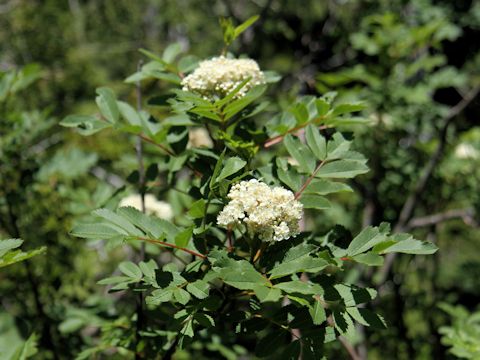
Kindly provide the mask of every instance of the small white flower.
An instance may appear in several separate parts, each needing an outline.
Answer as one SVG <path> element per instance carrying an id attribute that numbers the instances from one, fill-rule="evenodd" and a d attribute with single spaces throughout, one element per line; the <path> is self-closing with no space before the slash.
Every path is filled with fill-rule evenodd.
<path id="1" fill-rule="evenodd" d="M 475 159 L 480 157 L 480 153 L 475 147 L 470 144 L 466 143 L 460 143 L 455 149 L 455 155 L 457 158 L 464 159 Z"/>
<path id="2" fill-rule="evenodd" d="M 188 147 L 196 147 L 194 148 L 203 147 L 212 148 L 213 144 L 212 140 L 209 135 L 207 130 L 203 128 L 194 128 L 189 130 L 189 140 Z"/>
<path id="3" fill-rule="evenodd" d="M 163 201 L 157 200 L 155 196 L 151 194 L 145 194 L 145 208 L 147 214 L 156 216 L 165 220 L 171 221 L 173 218 L 173 210 L 170 204 Z M 123 207 L 128 206 L 133 207 L 141 211 L 142 210 L 141 203 L 141 196 L 138 194 L 132 194 L 121 200 L 119 207 Z"/>
<path id="4" fill-rule="evenodd" d="M 293 192 L 281 187 L 270 187 L 266 184 L 255 179 L 244 181 L 232 186 L 228 194 L 230 201 L 224 208 L 217 217 L 217 223 L 222 226 L 228 227 L 237 225 L 242 223 L 246 225 L 247 229 L 250 234 L 257 234 L 259 238 L 265 241 L 280 241 L 296 236 L 299 232 L 299 222 L 302 217 L 303 204 L 296 200 Z"/>
<path id="5" fill-rule="evenodd" d="M 255 61 L 251 59 L 231 59 L 221 56 L 200 62 L 198 68 L 191 74 L 185 77 L 182 81 L 183 90 L 197 93 L 207 100 L 214 100 L 224 97 L 233 90 L 245 80 L 250 79 L 240 90 L 235 96 L 235 98 L 240 98 L 244 96 L 246 92 L 255 86 L 265 83 L 265 76 Z"/>

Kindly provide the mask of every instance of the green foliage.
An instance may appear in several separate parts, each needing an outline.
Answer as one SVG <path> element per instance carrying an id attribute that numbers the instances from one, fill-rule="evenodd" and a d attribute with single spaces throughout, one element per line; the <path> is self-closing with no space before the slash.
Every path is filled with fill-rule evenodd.
<path id="1" fill-rule="evenodd" d="M 183 2 L 108 0 L 103 2 L 46 0 L 42 2 L 9 2 L 1 6 L 0 29 L 0 238 L 25 238 L 24 250 L 48 248 L 48 256 L 39 256 L 20 265 L 4 267 L 1 272 L 0 358 L 31 353 L 34 358 L 147 358 L 206 359 L 271 358 L 346 358 L 345 340 L 353 351 L 375 360 L 393 354 L 400 359 L 446 357 L 436 329 L 445 323 L 445 316 L 434 310 L 439 301 L 472 307 L 479 295 L 478 226 L 480 138 L 474 121 L 478 113 L 476 96 L 450 121 L 442 143 L 444 119 L 478 87 L 478 55 L 479 5 L 475 2 L 388 1 L 298 2 L 286 0 L 234 2 L 190 0 Z M 229 200 L 227 193 L 234 183 L 253 178 L 292 190 L 305 209 L 301 235 L 268 246 L 244 231 L 243 225 L 230 229 L 217 226 L 217 215 Z M 179 88 L 182 78 L 195 69 L 199 61 L 221 53 L 227 57 L 253 57 L 264 70 L 267 85 L 251 89 L 247 96 L 235 98 L 248 79 L 225 97 L 209 101 Z M 146 215 L 130 207 L 118 207 L 119 200 L 133 193 L 144 193 L 171 206 L 168 220 L 159 219 L 160 211 Z M 450 327 L 444 339 L 460 352 L 474 343 L 473 321 L 463 320 Z M 416 189 L 431 158 L 438 161 L 405 221 L 400 215 L 407 199 Z M 192 133 L 200 129 L 208 133 L 208 141 L 198 146 Z M 431 239 L 442 251 L 427 257 L 409 254 L 432 254 L 437 247 L 417 239 Z M 142 166 L 135 155 L 140 137 L 142 141 Z M 6 252 L 23 257 L 18 247 Z"/>
<path id="2" fill-rule="evenodd" d="M 0 268 L 20 262 L 28 259 L 35 256 L 43 253 L 46 251 L 46 247 L 41 247 L 41 248 L 25 252 L 19 249 L 18 249 L 22 244 L 24 240 L 18 239 L 6 239 L 4 240 L 0 240 Z"/>
<path id="3" fill-rule="evenodd" d="M 274 164 L 253 165 L 264 144 L 273 145 L 267 138 L 253 136 L 258 130 L 258 123 L 253 119 L 262 111 L 253 104 L 265 93 L 266 85 L 254 88 L 236 100 L 234 96 L 245 85 L 245 81 L 224 98 L 210 101 L 196 94 L 176 89 L 165 105 L 170 107 L 165 118 L 158 119 L 144 111 L 138 112 L 126 103 L 118 100 L 112 91 L 106 88 L 97 89 L 97 104 L 102 120 L 92 117 L 67 117 L 62 122 L 63 126 L 79 128 L 81 134 L 90 135 L 107 127 L 129 134 L 133 133 L 161 149 L 170 165 L 165 169 L 170 180 L 189 172 L 189 202 L 187 218 L 175 225 L 157 217 L 147 215 L 131 207 L 94 210 L 91 220 L 75 225 L 70 234 L 92 240 L 106 240 L 114 246 L 129 244 L 135 247 L 140 242 L 157 245 L 169 251 L 179 262 L 141 261 L 137 264 L 130 261 L 120 263 L 118 269 L 121 274 L 101 280 L 99 284 L 108 286 L 110 292 L 131 291 L 144 294 L 147 314 L 161 310 L 169 319 L 156 326 L 147 315 L 147 323 L 142 325 L 142 347 L 152 352 L 155 347 L 193 350 L 196 344 L 219 334 L 225 346 L 234 346 L 251 336 L 248 329 L 260 325 L 262 337 L 257 344 L 256 356 L 263 358 L 271 354 L 263 349 L 268 344 L 275 344 L 276 351 L 290 352 L 292 358 L 298 358 L 302 346 L 308 357 L 317 358 L 322 353 L 323 345 L 342 335 L 353 338 L 355 322 L 376 328 L 385 328 L 384 319 L 371 310 L 358 306 L 375 298 L 376 291 L 345 282 L 339 274 L 353 261 L 370 267 L 382 265 L 384 254 L 399 252 L 413 254 L 433 254 L 437 248 L 432 244 L 419 241 L 407 234 L 390 234 L 388 225 L 366 228 L 345 247 L 338 246 L 330 241 L 330 234 L 322 237 L 314 231 L 304 231 L 298 238 L 271 244 L 265 243 L 251 234 L 222 229 L 216 225 L 215 218 L 220 206 L 227 203 L 226 195 L 231 185 L 244 178 L 266 176 L 266 181 L 276 184 L 282 183 L 289 187 L 306 208 L 315 211 L 329 208 L 330 203 L 323 195 L 352 190 L 342 181 L 367 172 L 366 159 L 359 153 L 351 149 L 352 143 L 339 132 L 323 133 L 318 129 L 364 124 L 364 119 L 347 117 L 364 109 L 363 105 L 356 103 L 333 103 L 334 93 L 319 98 L 304 97 L 278 118 L 291 117 L 291 126 L 268 124 L 268 134 L 283 143 L 296 165 L 290 166 L 285 156 L 277 155 Z M 206 127 L 220 156 L 205 150 L 190 149 L 180 143 L 186 128 L 193 125 Z M 162 58 L 142 50 L 162 71 L 179 67 L 173 62 L 180 48 L 167 48 Z M 144 80 L 151 76 L 170 82 L 167 78 L 143 71 L 128 78 L 127 82 Z M 297 327 L 303 336 L 293 343 L 285 339 Z M 220 334 L 222 327 L 236 327 L 235 335 Z M 295 136 L 300 129 L 305 131 L 305 143 Z M 95 127 L 100 120 L 105 126 Z M 337 236 L 337 243 L 346 242 Z"/>
<path id="4" fill-rule="evenodd" d="M 439 305 L 441 309 L 445 311 L 450 317 L 452 322 L 451 326 L 442 326 L 439 330 L 442 335 L 442 343 L 445 345 L 450 347 L 450 352 L 458 358 L 469 359 L 477 359 L 480 355 L 480 313 L 478 312 L 469 313 L 466 309 L 460 306 L 454 306 L 444 303 Z"/>

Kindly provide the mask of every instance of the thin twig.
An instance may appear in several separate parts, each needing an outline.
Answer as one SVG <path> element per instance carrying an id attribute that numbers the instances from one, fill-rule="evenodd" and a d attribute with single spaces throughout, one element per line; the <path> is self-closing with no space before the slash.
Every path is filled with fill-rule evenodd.
<path id="1" fill-rule="evenodd" d="M 465 209 L 455 209 L 446 211 L 446 212 L 434 214 L 422 217 L 413 218 L 406 224 L 407 229 L 411 229 L 420 227 L 424 227 L 438 224 L 449 220 L 458 218 L 463 219 L 465 223 L 470 224 L 475 224 L 474 217 L 475 213 L 473 208 L 469 208 Z"/>
<path id="2" fill-rule="evenodd" d="M 411 218 L 419 200 L 421 194 L 425 189 L 430 178 L 435 168 L 438 164 L 443 154 L 447 141 L 448 129 L 455 117 L 461 113 L 476 97 L 480 90 L 480 86 L 477 86 L 468 92 L 466 96 L 461 101 L 451 108 L 443 120 L 444 125 L 440 131 L 439 138 L 439 143 L 435 151 L 423 170 L 422 174 L 415 187 L 406 200 L 400 212 L 399 220 L 394 228 L 394 232 L 396 233 L 405 231 L 407 224 Z M 379 284 L 383 283 L 387 277 L 390 271 L 397 253 L 391 253 L 386 256 L 384 264 L 379 274 L 378 279 Z"/>
<path id="3" fill-rule="evenodd" d="M 447 142 L 447 137 L 448 129 L 454 118 L 458 115 L 467 107 L 469 103 L 475 99 L 480 90 L 480 86 L 470 91 L 458 104 L 451 108 L 443 120 L 444 124 L 439 135 L 439 143 L 435 151 L 426 166 L 420 179 L 416 182 L 416 186 L 407 199 L 400 213 L 399 219 L 396 228 L 397 232 L 401 232 L 404 227 L 411 217 L 422 192 L 425 190 L 427 183 L 440 160 Z"/>
<path id="4" fill-rule="evenodd" d="M 153 244 L 157 244 L 161 246 L 173 248 L 180 250 L 181 250 L 195 256 L 206 260 L 207 256 L 194 251 L 189 249 L 178 246 L 177 245 L 165 242 L 159 240 L 151 239 L 143 237 L 134 237 L 133 239 L 145 241 Z"/>
<path id="5" fill-rule="evenodd" d="M 139 137 L 143 140 L 158 147 L 166 153 L 171 156 L 176 156 L 175 154 L 166 147 L 163 145 L 156 142 L 150 138 L 142 134 L 140 134 Z"/>
<path id="6" fill-rule="evenodd" d="M 305 182 L 300 189 L 295 195 L 295 199 L 299 199 L 304 191 L 315 177 L 318 172 L 321 168 L 326 162 L 326 160 L 322 160 L 319 164 L 314 171 Z"/>
<path id="7" fill-rule="evenodd" d="M 319 117 L 319 118 L 309 122 L 300 125 L 293 128 L 289 130 L 283 134 L 267 139 L 264 144 L 264 147 L 267 148 L 276 144 L 282 141 L 285 136 L 289 134 L 293 134 L 297 132 L 303 132 L 305 127 L 310 124 L 313 124 L 322 120 L 323 118 L 324 117 Z M 323 125 L 318 127 L 321 130 L 327 129 L 329 127 L 327 125 Z"/>

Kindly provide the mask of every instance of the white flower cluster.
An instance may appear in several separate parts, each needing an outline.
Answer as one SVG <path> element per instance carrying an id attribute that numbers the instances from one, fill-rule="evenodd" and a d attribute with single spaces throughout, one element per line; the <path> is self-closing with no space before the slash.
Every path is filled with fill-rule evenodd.
<path id="1" fill-rule="evenodd" d="M 182 81 L 183 90 L 197 93 L 207 100 L 214 100 L 224 97 L 237 87 L 240 83 L 249 78 L 250 79 L 235 96 L 235 98 L 240 98 L 244 96 L 246 92 L 255 86 L 265 83 L 265 78 L 257 63 L 251 59 L 231 59 L 221 56 L 200 62 L 198 68 L 191 74 L 185 77 Z"/>
<path id="2" fill-rule="evenodd" d="M 466 143 L 460 143 L 455 149 L 455 155 L 457 158 L 464 159 L 477 159 L 480 157 L 480 153 L 479 152 L 475 147 L 470 144 Z"/>
<path id="3" fill-rule="evenodd" d="M 173 219 L 173 210 L 170 204 L 166 202 L 157 200 L 155 196 L 151 194 L 145 194 L 145 208 L 147 214 L 156 216 L 165 220 L 169 221 Z M 128 206 L 133 207 L 141 211 L 142 210 L 141 203 L 141 196 L 138 194 L 132 194 L 121 200 L 119 206 L 122 207 Z"/>
<path id="4" fill-rule="evenodd" d="M 220 213 L 217 218 L 217 223 L 225 227 L 244 223 L 250 234 L 258 234 L 259 238 L 265 241 L 281 241 L 297 235 L 299 232 L 299 222 L 302 217 L 303 206 L 299 201 L 295 200 L 294 194 L 290 191 L 281 187 L 270 187 L 266 184 L 255 179 L 247 181 L 243 181 L 233 186 L 229 191 L 228 196 L 231 200 Z"/>
<path id="5" fill-rule="evenodd" d="M 213 142 L 209 135 L 208 131 L 204 128 L 201 128 L 197 127 L 199 128 L 194 128 L 189 130 L 189 141 L 187 146 L 191 148 L 192 147 L 198 148 L 199 147 L 203 147 L 212 148 L 213 146 Z"/>

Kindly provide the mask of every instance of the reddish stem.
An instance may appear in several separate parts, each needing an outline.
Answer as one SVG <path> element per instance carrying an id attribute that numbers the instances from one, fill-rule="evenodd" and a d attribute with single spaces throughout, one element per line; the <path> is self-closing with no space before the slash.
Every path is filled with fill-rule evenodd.
<path id="1" fill-rule="evenodd" d="M 295 199 L 299 199 L 302 194 L 314 178 L 320 169 L 326 162 L 326 160 L 322 160 L 312 174 L 305 182 L 300 189 L 295 195 Z"/>
<path id="2" fill-rule="evenodd" d="M 151 239 L 143 237 L 135 237 L 135 239 L 146 241 L 150 243 L 157 244 L 166 247 L 174 248 L 180 250 L 181 250 L 195 256 L 204 259 L 208 258 L 204 255 L 199 253 L 192 250 L 177 246 L 177 245 L 165 242 L 158 240 Z"/>
<path id="3" fill-rule="evenodd" d="M 284 134 L 276 136 L 267 140 L 264 144 L 264 147 L 267 148 L 281 142 L 286 135 L 294 133 L 298 131 L 303 130 L 303 128 L 312 123 L 312 122 L 309 122 L 308 123 L 297 126 L 289 130 Z M 320 131 L 329 127 L 325 125 L 323 125 L 319 127 Z M 313 123 L 314 122 L 318 121 L 322 118 L 314 120 Z"/>

